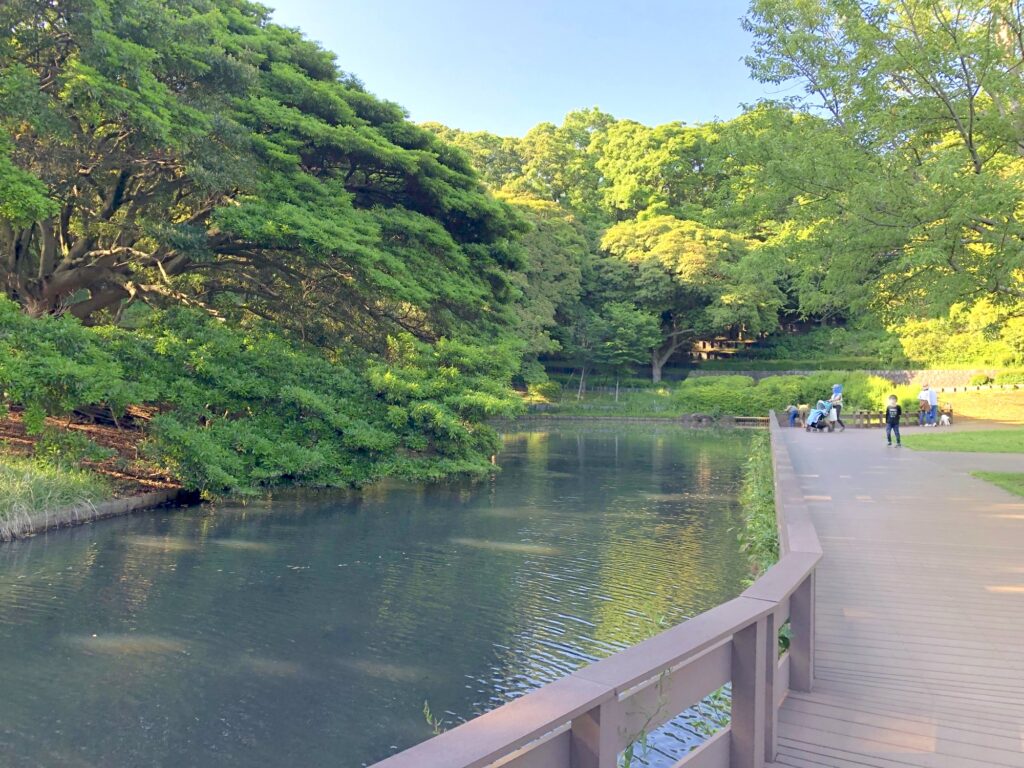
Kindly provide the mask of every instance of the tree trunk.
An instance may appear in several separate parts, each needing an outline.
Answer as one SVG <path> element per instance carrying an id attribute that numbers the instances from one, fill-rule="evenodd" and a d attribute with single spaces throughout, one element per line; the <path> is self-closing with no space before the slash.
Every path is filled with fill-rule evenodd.
<path id="1" fill-rule="evenodd" d="M 618 403 L 619 399 L 619 377 L 617 374 L 616 378 L 615 393 L 615 402 Z"/>
<path id="2" fill-rule="evenodd" d="M 665 361 L 659 358 L 658 351 L 654 350 L 652 353 L 652 383 L 660 383 L 662 379 L 662 369 Z"/>
<path id="3" fill-rule="evenodd" d="M 577 400 L 581 399 L 585 391 L 585 373 L 586 369 L 583 367 L 580 372 L 580 380 L 577 395 Z"/>

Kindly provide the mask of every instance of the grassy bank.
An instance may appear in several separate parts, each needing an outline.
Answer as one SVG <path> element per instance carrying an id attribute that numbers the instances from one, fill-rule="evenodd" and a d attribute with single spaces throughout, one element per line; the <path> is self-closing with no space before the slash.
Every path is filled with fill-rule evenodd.
<path id="1" fill-rule="evenodd" d="M 596 392 L 587 393 L 583 398 L 577 399 L 574 392 L 565 391 L 545 405 L 548 412 L 568 416 L 609 416 L 643 418 L 676 418 L 687 412 L 672 396 L 672 389 L 666 385 L 638 392 L 620 392 L 617 403 L 614 393 Z"/>
<path id="2" fill-rule="evenodd" d="M 1000 453 L 1024 453 L 1024 428 L 965 432 L 947 431 L 933 431 L 928 434 L 915 434 L 904 437 L 903 442 L 904 446 L 917 450 L 930 451 Z"/>
<path id="3" fill-rule="evenodd" d="M 1016 495 L 1024 497 L 1024 473 L 1004 473 L 980 471 L 971 473 L 973 476 L 990 482 Z"/>
<path id="4" fill-rule="evenodd" d="M 102 478 L 86 470 L 49 464 L 35 459 L 0 455 L 0 529 L 14 519 L 78 505 L 85 506 L 97 503 L 109 497 L 111 489 Z"/>

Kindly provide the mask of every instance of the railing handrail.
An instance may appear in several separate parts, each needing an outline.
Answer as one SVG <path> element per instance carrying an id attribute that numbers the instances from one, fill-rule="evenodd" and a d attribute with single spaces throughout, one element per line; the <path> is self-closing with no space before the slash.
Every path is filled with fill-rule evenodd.
<path id="1" fill-rule="evenodd" d="M 528 763 L 583 768 L 613 766 L 623 738 L 621 725 L 630 719 L 623 703 L 651 684 L 663 683 L 667 674 L 677 687 L 676 703 L 697 696 L 685 708 L 719 687 L 721 655 L 713 652 L 731 644 L 730 678 L 733 683 L 733 719 L 727 744 L 707 764 L 761 766 L 774 756 L 774 725 L 781 691 L 791 687 L 808 691 L 813 681 L 813 574 L 822 553 L 805 501 L 799 491 L 788 450 L 780 438 L 778 422 L 771 411 L 769 421 L 781 559 L 737 597 L 639 643 L 375 764 L 372 768 L 484 768 L 552 735 L 559 743 L 551 745 L 552 760 Z M 774 653 L 779 626 L 788 618 L 791 624 L 791 646 L 786 668 L 789 680 L 778 680 L 782 664 L 767 663 Z M 501 762 L 504 767 L 519 764 L 515 759 Z M 678 714 L 674 711 L 660 721 L 664 722 Z"/>

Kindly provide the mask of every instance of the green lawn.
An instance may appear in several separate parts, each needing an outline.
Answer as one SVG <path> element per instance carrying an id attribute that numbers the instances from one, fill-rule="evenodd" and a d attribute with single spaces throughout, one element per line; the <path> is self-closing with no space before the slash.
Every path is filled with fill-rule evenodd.
<path id="1" fill-rule="evenodd" d="M 566 391 L 562 393 L 561 399 L 552 405 L 550 413 L 575 416 L 606 416 L 644 418 L 677 418 L 687 411 L 672 398 L 669 388 L 664 386 L 641 392 L 620 392 L 619 402 L 615 402 L 614 393 L 596 392 L 588 392 L 582 400 L 577 400 L 574 392 Z"/>
<path id="2" fill-rule="evenodd" d="M 95 503 L 108 497 L 111 492 L 105 481 L 93 473 L 79 469 L 58 467 L 29 458 L 0 455 L 0 526 L 16 517 L 69 507 L 74 505 Z"/>
<path id="3" fill-rule="evenodd" d="M 925 434 L 906 435 L 903 439 L 904 446 L 917 450 L 932 451 L 1003 453 L 1024 453 L 1024 428 L 960 432 L 949 430 L 938 430 Z"/>
<path id="4" fill-rule="evenodd" d="M 971 473 L 974 476 L 992 483 L 1001 487 L 1010 492 L 1018 495 L 1024 497 L 1024 473 L 1003 473 L 979 471 Z"/>

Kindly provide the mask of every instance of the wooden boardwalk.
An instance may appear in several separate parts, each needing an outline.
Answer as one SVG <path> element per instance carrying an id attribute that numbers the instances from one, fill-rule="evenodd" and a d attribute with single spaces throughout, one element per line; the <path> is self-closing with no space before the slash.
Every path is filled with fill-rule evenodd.
<path id="1" fill-rule="evenodd" d="M 779 714 L 779 748 L 775 764 L 803 768 L 904 768 L 911 766 L 970 768 L 1024 767 L 1024 506 L 1023 499 L 969 476 L 969 470 L 1024 471 L 1024 455 L 1003 455 L 990 461 L 982 454 L 932 454 L 886 447 L 881 430 L 851 430 L 835 434 L 809 434 L 796 429 L 782 431 L 825 555 L 817 570 L 815 681 L 813 693 L 790 692 Z"/>

